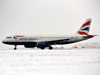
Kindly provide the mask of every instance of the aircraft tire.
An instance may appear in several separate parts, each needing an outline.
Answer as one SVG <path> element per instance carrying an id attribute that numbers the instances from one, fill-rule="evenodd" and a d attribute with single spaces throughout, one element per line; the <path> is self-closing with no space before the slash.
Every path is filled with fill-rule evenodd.
<path id="1" fill-rule="evenodd" d="M 16 50 L 16 48 L 13 49 Z"/>
<path id="2" fill-rule="evenodd" d="M 42 50 L 46 48 L 42 47 L 41 47 Z"/>
<path id="3" fill-rule="evenodd" d="M 49 50 L 52 50 L 53 48 L 54 47 L 49 47 Z"/>

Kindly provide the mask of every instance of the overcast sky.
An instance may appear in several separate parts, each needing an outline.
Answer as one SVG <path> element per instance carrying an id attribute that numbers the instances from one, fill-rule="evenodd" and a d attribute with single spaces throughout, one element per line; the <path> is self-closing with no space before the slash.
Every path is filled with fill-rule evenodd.
<path id="1" fill-rule="evenodd" d="M 77 31 L 81 26 L 87 18 L 92 18 L 91 28 L 89 33 L 92 34 L 99 35 L 99 36 L 93 38 L 86 41 L 84 41 L 84 43 L 89 42 L 100 42 L 100 4 L 100 0 L 0 0 L 0 48 L 9 48 L 9 46 L 2 44 L 2 40 L 5 39 L 6 36 L 16 34 L 55 34 L 56 36 L 56 32 L 58 34 L 67 34 L 76 33 Z M 12 48 L 14 47 L 12 46 L 11 46 Z M 83 43 L 82 41 L 81 43 Z"/>

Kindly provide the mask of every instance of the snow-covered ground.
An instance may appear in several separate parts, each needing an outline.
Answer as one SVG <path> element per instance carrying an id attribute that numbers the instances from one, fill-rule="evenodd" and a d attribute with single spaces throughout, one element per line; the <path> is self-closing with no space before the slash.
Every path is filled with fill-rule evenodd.
<path id="1" fill-rule="evenodd" d="M 100 42 L 90 42 L 92 43 L 88 42 L 90 43 L 79 43 L 74 45 L 74 47 L 77 46 L 79 48 L 89 48 L 90 50 L 90 48 L 94 49 L 92 48 L 96 49 L 100 49 Z"/>
<path id="2" fill-rule="evenodd" d="M 31 49 L 29 50 L 0 50 L 0 75 L 100 75 L 100 49 L 72 49 L 68 50 L 64 49 L 60 50 L 61 49 L 50 50 L 46 49 L 44 50 L 37 49 L 33 50 Z"/>

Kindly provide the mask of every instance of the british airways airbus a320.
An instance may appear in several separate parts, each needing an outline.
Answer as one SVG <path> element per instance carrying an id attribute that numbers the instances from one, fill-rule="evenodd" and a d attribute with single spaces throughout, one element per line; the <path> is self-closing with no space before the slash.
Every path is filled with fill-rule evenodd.
<path id="1" fill-rule="evenodd" d="M 15 46 L 14 49 L 15 51 L 17 48 L 16 49 L 17 45 L 23 45 L 27 48 L 32 48 L 37 47 L 43 49 L 47 47 L 50 49 L 52 49 L 54 48 L 50 45 L 57 45 L 66 44 L 73 43 L 81 41 L 92 38 L 96 35 L 90 35 L 88 34 L 89 32 L 91 22 L 91 18 L 88 18 L 78 31 L 74 34 L 68 35 L 17 35 L 7 36 L 6 39 L 5 38 L 2 42 L 5 44 L 14 45 Z"/>

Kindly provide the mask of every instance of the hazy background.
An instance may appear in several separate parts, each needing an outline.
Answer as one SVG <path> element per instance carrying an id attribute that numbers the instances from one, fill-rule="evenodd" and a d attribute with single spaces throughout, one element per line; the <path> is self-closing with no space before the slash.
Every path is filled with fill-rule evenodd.
<path id="1" fill-rule="evenodd" d="M 0 48 L 2 49 L 12 47 L 12 48 L 15 46 L 11 46 L 3 44 L 2 41 L 6 36 L 16 34 L 56 34 L 54 35 L 61 34 L 67 34 L 76 33 L 77 31 L 87 18 L 92 18 L 91 28 L 89 33 L 92 34 L 99 35 L 99 36 L 93 38 L 79 43 L 94 42 L 99 42 L 100 40 L 100 6 L 100 0 L 0 0 Z"/>

